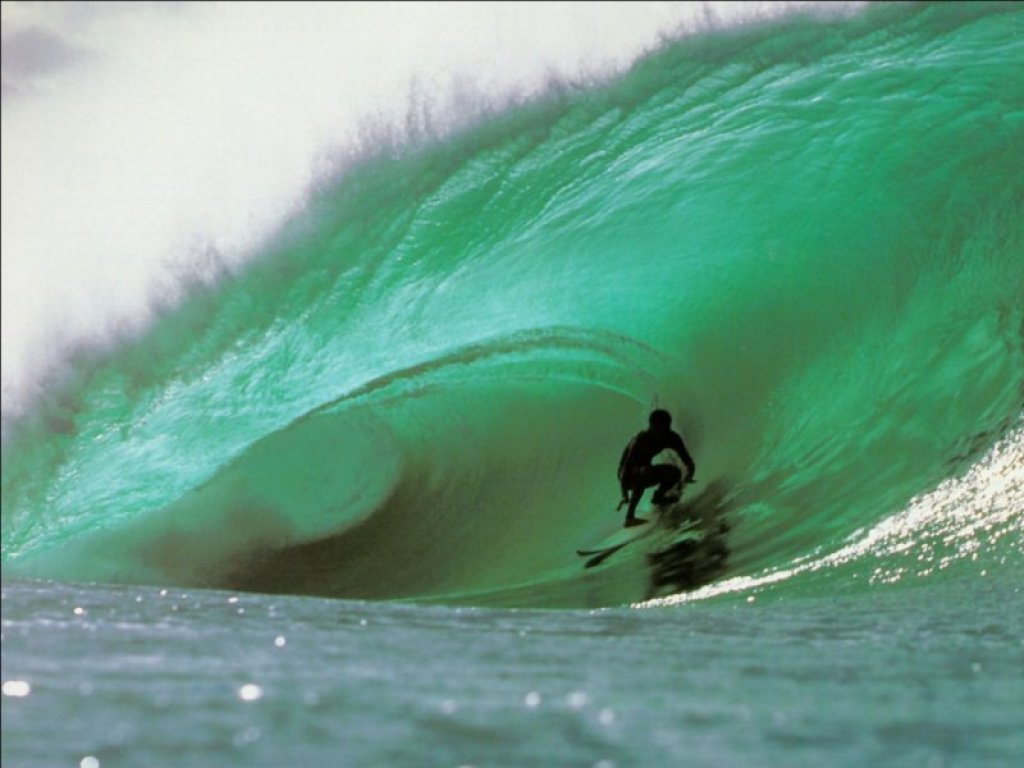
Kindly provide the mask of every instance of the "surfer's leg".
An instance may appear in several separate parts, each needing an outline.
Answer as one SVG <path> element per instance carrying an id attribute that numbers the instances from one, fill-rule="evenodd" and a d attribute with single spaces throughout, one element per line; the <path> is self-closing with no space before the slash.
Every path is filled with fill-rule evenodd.
<path id="1" fill-rule="evenodd" d="M 648 468 L 643 468 L 631 474 L 630 481 L 629 501 L 624 526 L 627 527 L 644 523 L 648 521 L 636 517 L 635 513 L 638 506 L 646 489 L 655 484 L 648 475 Z"/>
<path id="2" fill-rule="evenodd" d="M 631 478 L 630 500 L 626 518 L 625 526 L 637 525 L 645 523 L 646 519 L 636 518 L 635 512 L 646 490 L 664 481 L 657 471 L 658 467 L 643 467 L 635 472 Z M 677 469 L 676 471 L 677 478 L 681 476 Z M 675 469 L 670 465 L 664 465 L 670 468 Z"/>
<path id="3" fill-rule="evenodd" d="M 656 504 L 664 503 L 669 493 L 682 479 L 682 474 L 678 467 L 670 464 L 661 464 L 650 468 L 651 484 L 658 484 L 658 488 L 655 492 L 652 498 L 652 502 Z"/>
<path id="4" fill-rule="evenodd" d="M 630 491 L 629 501 L 624 526 L 628 527 L 645 523 L 647 521 L 636 517 L 635 512 L 641 498 L 645 490 L 645 486 L 634 486 Z"/>

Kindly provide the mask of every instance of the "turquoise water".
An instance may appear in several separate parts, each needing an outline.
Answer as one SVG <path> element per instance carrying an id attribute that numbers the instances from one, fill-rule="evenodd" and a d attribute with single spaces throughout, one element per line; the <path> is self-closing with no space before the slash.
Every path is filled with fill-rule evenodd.
<path id="1" fill-rule="evenodd" d="M 258 764 L 353 753 L 339 764 L 630 765 L 693 757 L 700 765 L 798 762 L 1005 765 L 1024 751 L 1008 715 L 1024 698 L 1009 669 L 1020 664 L 1019 582 L 1024 551 L 1024 176 L 1024 14 L 1016 4 L 885 5 L 842 20 L 795 16 L 671 41 L 610 82 L 559 86 L 454 132 L 381 148 L 309 192 L 308 204 L 242 267 L 197 283 L 140 336 L 76 354 L 33 406 L 3 424 L 4 681 L 23 682 L 4 697 L 4 757 L 25 765 L 67 764 L 92 754 L 104 764 L 159 765 L 182 743 L 185 765 L 229 755 Z M 670 409 L 698 465 L 697 481 L 660 531 L 588 570 L 572 550 L 617 529 L 615 468 L 621 448 L 654 403 Z M 65 722 L 61 738 L 42 740 L 39 718 Z M 237 698 L 248 683 L 260 687 L 255 701 Z"/>

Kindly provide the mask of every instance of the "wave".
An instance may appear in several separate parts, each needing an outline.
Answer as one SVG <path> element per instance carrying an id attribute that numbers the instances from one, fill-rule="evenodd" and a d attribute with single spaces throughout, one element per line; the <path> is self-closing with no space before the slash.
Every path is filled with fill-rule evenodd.
<path id="1" fill-rule="evenodd" d="M 878 7 L 842 20 L 799 15 L 673 40 L 608 84 L 558 88 L 446 138 L 378 154 L 311 193 L 309 202 L 248 265 L 194 290 L 137 337 L 69 361 L 66 379 L 6 429 L 3 450 L 3 555 L 5 576 L 111 580 L 353 597 L 558 606 L 618 604 L 684 592 L 698 597 L 766 583 L 821 584 L 811 570 L 846 585 L 870 582 L 872 572 L 927 574 L 907 564 L 942 529 L 949 562 L 972 562 L 982 544 L 995 552 L 985 561 L 1003 566 L 1021 555 L 1020 467 L 977 474 L 997 456 L 1019 455 L 1024 394 L 1024 181 L 1024 96 L 1016 73 L 1024 62 L 1024 14 L 1012 5 Z M 583 568 L 573 548 L 620 525 L 614 470 L 620 449 L 655 402 L 671 410 L 698 463 L 698 478 L 660 532 L 594 568 Z M 921 513 L 921 500 L 968 476 L 976 491 L 945 512 Z M 918 526 L 896 546 L 876 531 L 921 514 L 947 523 Z"/>

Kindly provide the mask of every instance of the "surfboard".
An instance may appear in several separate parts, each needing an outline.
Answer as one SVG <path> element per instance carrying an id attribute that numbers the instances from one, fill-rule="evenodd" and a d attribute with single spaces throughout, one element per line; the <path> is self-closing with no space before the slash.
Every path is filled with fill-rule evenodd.
<path id="1" fill-rule="evenodd" d="M 597 554 L 608 549 L 622 546 L 645 534 L 656 524 L 653 517 L 641 525 L 629 527 L 621 527 L 614 532 L 588 546 L 583 547 L 576 550 L 578 555 L 583 556 Z"/>
<path id="2" fill-rule="evenodd" d="M 653 504 L 648 514 L 646 523 L 640 525 L 620 528 L 591 545 L 575 550 L 579 556 L 590 558 L 584 563 L 584 568 L 591 568 L 603 562 L 614 554 L 630 544 L 649 535 L 659 527 L 662 514 L 670 510 L 679 502 L 683 488 L 683 483 L 681 482 L 670 490 L 663 502 L 659 504 Z"/>
<path id="3" fill-rule="evenodd" d="M 585 568 L 590 568 L 599 564 L 623 548 L 649 535 L 659 527 L 659 518 L 664 508 L 654 507 L 645 523 L 640 525 L 628 527 L 622 527 L 591 545 L 575 550 L 579 556 L 589 558 L 584 565 Z"/>

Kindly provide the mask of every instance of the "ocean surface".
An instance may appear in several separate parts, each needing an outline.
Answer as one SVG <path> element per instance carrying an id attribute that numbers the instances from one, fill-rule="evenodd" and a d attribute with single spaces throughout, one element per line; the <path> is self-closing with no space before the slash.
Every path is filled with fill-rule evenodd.
<path id="1" fill-rule="evenodd" d="M 465 766 L 804 765 L 1012 766 L 1024 762 L 1024 13 L 1015 3 L 887 4 L 844 15 L 792 15 L 671 38 L 619 76 L 565 83 L 437 132 L 419 124 L 312 187 L 303 206 L 245 262 L 196 279 L 142 331 L 74 353 L 31 405 L 4 421 L 2 482 L 3 638 L 2 754 L 4 766 L 407 765 Z M 592 565 L 575 552 L 620 528 L 615 470 L 621 450 L 654 405 L 669 409 L 697 464 L 696 480 L 650 534 Z"/>

